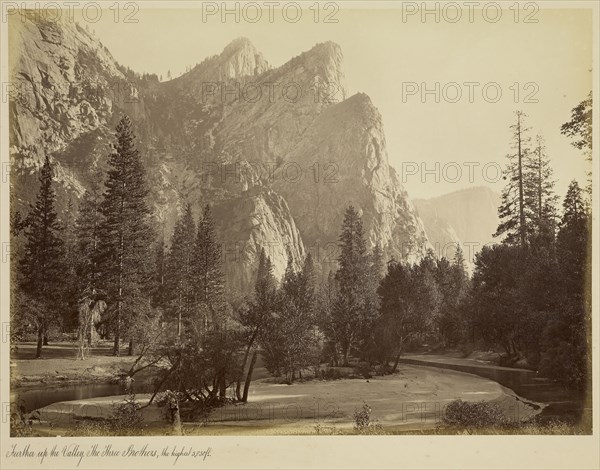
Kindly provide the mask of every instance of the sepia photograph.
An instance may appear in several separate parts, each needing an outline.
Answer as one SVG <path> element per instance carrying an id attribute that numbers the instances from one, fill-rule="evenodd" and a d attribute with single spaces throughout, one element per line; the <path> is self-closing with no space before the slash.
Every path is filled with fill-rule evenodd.
<path id="1" fill-rule="evenodd" d="M 2 419 L 1 468 L 598 468 L 598 150 L 598 112 L 592 101 L 598 90 L 599 5 L 594 2 L 209 2 L 32 2 L 2 1 L 1 228 Z"/>

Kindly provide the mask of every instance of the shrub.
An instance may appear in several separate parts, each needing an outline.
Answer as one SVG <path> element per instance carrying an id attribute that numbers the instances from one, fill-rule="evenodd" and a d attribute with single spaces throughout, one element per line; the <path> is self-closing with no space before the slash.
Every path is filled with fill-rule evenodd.
<path id="1" fill-rule="evenodd" d="M 366 379 L 368 379 L 372 378 L 372 373 L 370 365 L 366 363 L 360 363 L 356 368 L 356 373 Z"/>
<path id="2" fill-rule="evenodd" d="M 448 425 L 467 428 L 471 427 L 478 428 L 490 426 L 504 426 L 510 423 L 501 407 L 497 404 L 483 401 L 479 402 L 466 402 L 459 399 L 451 402 L 447 405 L 443 418 L 443 422 Z"/>
<path id="3" fill-rule="evenodd" d="M 518 360 L 519 362 L 520 357 L 515 355 L 508 355 L 504 354 L 499 357 L 497 362 L 499 366 L 506 367 L 514 367 L 517 362 Z"/>
<path id="4" fill-rule="evenodd" d="M 122 435 L 134 435 L 140 433 L 143 428 L 144 428 L 143 417 L 140 411 L 141 406 L 137 400 L 136 402 L 135 394 L 131 393 L 126 398 L 124 403 L 120 403 L 113 406 L 113 412 L 110 424 L 111 429 L 115 434 Z"/>
<path id="5" fill-rule="evenodd" d="M 85 419 L 75 421 L 75 427 L 71 429 L 64 434 L 69 437 L 90 436 L 111 436 L 111 424 L 105 420 Z"/>
<path id="6" fill-rule="evenodd" d="M 318 435 L 337 435 L 341 434 L 341 431 L 335 426 L 329 426 L 323 425 L 319 422 L 318 424 L 314 426 L 315 432 Z"/>
<path id="7" fill-rule="evenodd" d="M 376 366 L 374 370 L 374 374 L 377 376 L 383 376 L 392 374 L 392 367 L 387 364 L 388 363 L 383 363 L 381 364 Z"/>
<path id="8" fill-rule="evenodd" d="M 354 429 L 361 434 L 384 434 L 383 427 L 378 421 L 377 419 L 373 419 L 371 416 L 372 408 L 365 402 L 363 402 L 363 406 L 361 408 L 355 409 L 353 416 L 355 422 Z"/>
<path id="9" fill-rule="evenodd" d="M 22 410 L 18 409 L 14 410 L 11 410 L 10 419 L 10 437 L 29 437 L 33 436 L 31 424 L 25 416 Z"/>
<path id="10" fill-rule="evenodd" d="M 333 368 L 326 368 L 328 369 L 320 370 L 319 375 L 319 377 L 323 380 L 337 380 L 341 379 L 345 376 L 344 375 L 340 370 Z"/>

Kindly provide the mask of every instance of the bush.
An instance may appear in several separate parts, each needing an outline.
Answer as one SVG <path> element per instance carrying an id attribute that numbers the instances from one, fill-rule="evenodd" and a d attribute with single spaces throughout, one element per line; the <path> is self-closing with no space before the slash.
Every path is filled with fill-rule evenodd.
<path id="1" fill-rule="evenodd" d="M 90 436 L 111 436 L 111 424 L 105 420 L 89 419 L 83 419 L 75 421 L 75 426 L 64 434 L 69 437 Z"/>
<path id="2" fill-rule="evenodd" d="M 366 379 L 368 379 L 372 378 L 372 373 L 370 365 L 366 363 L 360 363 L 356 368 L 356 373 Z"/>
<path id="3" fill-rule="evenodd" d="M 377 419 L 373 419 L 371 416 L 372 408 L 365 402 L 363 402 L 363 406 L 360 408 L 355 410 L 353 415 L 355 423 L 354 428 L 357 431 L 361 434 L 384 434 L 383 427 L 378 421 Z"/>
<path id="4" fill-rule="evenodd" d="M 113 406 L 113 414 L 110 423 L 111 430 L 118 435 L 135 435 L 140 433 L 144 429 L 143 417 L 140 411 L 141 405 L 135 400 L 135 394 L 130 393 L 127 397 L 124 403 L 120 403 Z"/>
<path id="5" fill-rule="evenodd" d="M 378 376 L 383 376 L 392 374 L 392 367 L 387 364 L 388 363 L 384 363 L 377 365 L 374 370 L 375 375 Z"/>
<path id="6" fill-rule="evenodd" d="M 466 402 L 459 399 L 451 402 L 446 407 L 443 419 L 444 424 L 460 427 L 473 427 L 477 428 L 493 426 L 504 426 L 509 424 L 509 420 L 502 409 L 498 404 L 486 402 Z"/>
<path id="7" fill-rule="evenodd" d="M 518 356 L 514 355 L 510 355 L 502 354 L 498 359 L 497 364 L 502 367 L 515 367 L 515 365 L 521 358 Z"/>
<path id="8" fill-rule="evenodd" d="M 319 377 L 323 380 L 338 380 L 343 379 L 344 375 L 340 370 L 333 368 L 326 368 L 328 369 L 320 370 L 319 373 Z"/>
<path id="9" fill-rule="evenodd" d="M 327 426 L 320 423 L 318 423 L 318 424 L 314 426 L 315 433 L 318 435 L 337 435 L 341 434 L 341 431 L 335 426 Z"/>
<path id="10" fill-rule="evenodd" d="M 10 437 L 31 437 L 33 436 L 31 424 L 24 414 L 23 410 L 11 405 L 11 409 L 10 418 Z"/>

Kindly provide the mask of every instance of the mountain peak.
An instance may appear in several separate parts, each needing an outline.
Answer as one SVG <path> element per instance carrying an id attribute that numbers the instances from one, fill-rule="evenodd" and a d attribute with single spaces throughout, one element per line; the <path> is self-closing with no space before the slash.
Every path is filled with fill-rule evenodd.
<path id="1" fill-rule="evenodd" d="M 217 70 L 219 80 L 236 79 L 247 76 L 254 76 L 262 73 L 270 68 L 268 63 L 248 38 L 244 37 L 238 37 L 227 45 L 217 59 L 218 63 Z"/>
<path id="2" fill-rule="evenodd" d="M 235 39 L 230 42 L 224 49 L 222 55 L 230 55 L 248 49 L 257 52 L 256 48 L 248 38 L 243 36 Z"/>
<path id="3" fill-rule="evenodd" d="M 310 67 L 320 68 L 326 70 L 326 75 L 335 76 L 342 76 L 343 55 L 341 47 L 337 43 L 330 41 L 318 43 L 309 50 L 303 53 L 300 57 L 303 62 Z"/>
<path id="4" fill-rule="evenodd" d="M 328 41 L 316 45 L 292 59 L 278 69 L 276 73 L 279 79 L 284 76 L 295 83 L 305 81 L 305 85 L 312 89 L 316 86 L 326 102 L 340 102 L 346 98 L 347 92 L 343 70 L 343 54 L 340 46 L 334 42 Z"/>
<path id="5" fill-rule="evenodd" d="M 367 94 L 359 92 L 330 108 L 324 113 L 323 118 L 333 123 L 357 126 L 365 128 L 370 126 L 381 127 L 381 116 L 377 108 L 376 108 Z"/>
<path id="6" fill-rule="evenodd" d="M 335 57 L 339 56 L 343 58 L 341 47 L 336 43 L 332 41 L 325 41 L 327 42 L 318 43 L 309 50 L 306 54 L 318 55 L 330 57 Z"/>

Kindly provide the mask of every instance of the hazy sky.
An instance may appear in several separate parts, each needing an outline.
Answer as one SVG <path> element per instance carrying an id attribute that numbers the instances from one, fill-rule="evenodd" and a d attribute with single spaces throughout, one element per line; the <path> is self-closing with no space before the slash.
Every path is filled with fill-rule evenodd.
<path id="1" fill-rule="evenodd" d="M 252 24 L 242 18 L 237 23 L 232 14 L 222 22 L 219 14 L 203 18 L 201 10 L 158 10 L 142 9 L 135 14 L 138 24 L 115 22 L 110 11 L 103 14 L 101 20 L 90 26 L 119 62 L 137 71 L 166 75 L 169 68 L 175 77 L 208 56 L 219 53 L 233 38 L 247 36 L 272 66 L 279 66 L 319 42 L 331 40 L 341 45 L 344 56 L 344 72 L 349 93 L 366 92 L 383 116 L 390 163 L 400 172 L 411 197 L 426 198 L 474 185 L 489 185 L 500 191 L 503 181 L 494 183 L 499 165 L 504 165 L 510 142 L 510 129 L 516 108 L 528 113 L 532 138 L 538 132 L 544 136 L 558 181 L 557 190 L 562 199 L 571 178 L 584 182 L 587 165 L 579 151 L 571 147 L 568 139 L 560 134 L 560 125 L 569 119 L 571 108 L 585 98 L 592 85 L 592 16 L 590 10 L 540 10 L 533 17 L 538 23 L 524 23 L 524 11 L 516 23 L 512 11 L 504 10 L 501 19 L 495 23 L 484 20 L 481 11 L 475 11 L 471 22 L 465 9 L 459 22 L 449 23 L 455 12 L 447 11 L 436 24 L 433 14 L 422 20 L 419 14 L 403 18 L 400 10 L 340 10 L 335 14 L 336 24 L 323 22 L 324 11 L 318 23 L 314 21 L 313 12 L 305 10 L 300 21 L 293 23 L 283 21 L 279 11 L 275 12 L 275 20 L 270 23 L 266 10 L 259 22 Z M 422 84 L 434 91 L 437 81 L 440 89 L 440 103 L 435 102 L 435 93 L 421 97 Z M 423 174 L 420 169 L 434 170 L 438 164 L 440 180 L 436 182 L 436 174 Z M 417 95 L 404 95 L 411 87 L 411 82 L 416 84 Z M 462 95 L 455 103 L 444 101 L 444 89 L 449 100 L 456 100 L 459 89 Z M 479 162 L 479 166 L 471 166 L 473 178 L 469 175 L 468 162 Z M 526 96 L 538 102 L 524 103 Z M 503 95 L 494 103 L 498 89 Z M 487 162 L 487 179 L 482 169 Z M 515 104 L 515 89 L 520 92 Z M 463 176 L 455 173 L 458 166 Z M 470 103 L 469 90 L 474 93 Z"/>

